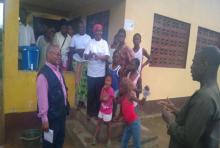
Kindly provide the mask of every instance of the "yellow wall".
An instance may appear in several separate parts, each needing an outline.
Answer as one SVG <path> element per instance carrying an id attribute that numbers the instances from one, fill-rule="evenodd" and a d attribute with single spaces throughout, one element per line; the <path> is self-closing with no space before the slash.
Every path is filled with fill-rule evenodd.
<path id="1" fill-rule="evenodd" d="M 133 31 L 128 32 L 127 39 L 128 44 L 132 47 L 132 37 L 134 33 L 138 32 L 142 34 L 142 47 L 147 48 L 148 52 L 150 53 L 154 13 L 156 13 L 179 20 L 186 22 L 191 24 L 190 36 L 188 50 L 186 69 L 164 68 L 148 67 L 144 69 L 142 76 L 143 81 L 143 85 L 148 84 L 151 89 L 151 95 L 150 99 L 154 100 L 166 98 L 167 96 L 172 98 L 177 97 L 190 96 L 198 87 L 198 83 L 192 81 L 190 72 L 190 68 L 195 51 L 198 26 L 204 27 L 216 31 L 220 32 L 220 18 L 219 16 L 220 12 L 219 5 L 220 7 L 220 2 L 216 0 L 126 0 L 126 6 L 125 19 L 130 19 L 135 21 L 135 27 Z"/>
<path id="2" fill-rule="evenodd" d="M 163 68 L 147 67 L 143 72 L 143 85 L 148 84 L 151 88 L 151 99 L 159 99 L 167 97 L 179 97 L 191 95 L 196 88 L 198 88 L 198 83 L 192 82 L 190 71 L 190 67 L 195 50 L 198 25 L 216 31 L 220 32 L 220 19 L 218 15 L 220 11 L 218 7 L 220 3 L 215 0 L 179 0 L 178 2 L 175 0 L 138 0 L 138 2 L 134 0 L 121 0 L 119 1 L 106 1 L 106 3 L 101 5 L 94 3 L 93 5 L 85 6 L 74 12 L 71 16 L 81 16 L 84 18 L 89 15 L 98 12 L 110 9 L 109 40 L 111 42 L 113 37 L 117 30 L 123 26 L 124 19 L 131 19 L 135 21 L 135 26 L 134 31 L 128 32 L 127 39 L 129 45 L 132 45 L 132 37 L 134 33 L 139 32 L 142 34 L 142 46 L 148 49 L 148 52 L 150 52 L 154 13 L 156 13 L 190 23 L 191 27 L 188 52 L 186 69 Z M 36 72 L 26 72 L 17 70 L 18 48 L 18 23 L 19 1 L 11 0 L 5 0 L 5 21 L 4 44 L 3 53 L 4 57 L 3 62 L 3 83 L 4 113 L 21 112 L 36 111 L 36 101 L 37 103 L 35 86 Z M 65 77 L 69 90 L 69 100 L 73 106 L 74 86 L 74 73 L 65 73 Z"/>
<path id="3" fill-rule="evenodd" d="M 37 106 L 36 89 L 36 78 L 37 72 L 19 71 L 17 70 L 18 48 L 18 34 L 19 24 L 18 20 L 19 14 L 19 1 L 7 0 L 5 6 L 5 25 L 4 44 L 3 55 L 4 53 L 3 70 L 3 79 L 4 87 L 3 85 L 4 111 L 6 113 L 35 111 Z M 81 16 L 85 18 L 87 15 L 92 14 L 106 10 L 110 10 L 110 14 L 109 35 L 109 40 L 111 40 L 117 29 L 123 26 L 124 15 L 125 9 L 125 0 L 120 1 L 111 2 L 109 1 L 104 5 L 98 5 L 94 3 L 93 5 L 89 5 L 79 9 L 75 14 L 70 16 Z M 65 77 L 69 90 L 69 98 L 71 105 L 74 105 L 74 74 L 70 72 L 66 72 Z M 32 15 L 36 16 L 43 15 L 35 11 Z M 48 15 L 45 16 L 48 17 Z"/>
<path id="4" fill-rule="evenodd" d="M 95 3 L 90 5 L 88 5 L 81 7 L 77 10 L 74 11 L 70 16 L 74 18 L 74 17 L 81 16 L 83 20 L 87 21 L 86 20 L 86 17 L 89 15 L 104 11 L 109 10 L 110 10 L 109 24 L 108 39 L 109 43 L 111 43 L 115 34 L 118 30 L 119 28 L 123 27 L 124 18 L 125 12 L 125 0 L 114 0 L 110 1 L 104 1 L 99 3 Z"/>
<path id="5" fill-rule="evenodd" d="M 4 112 L 7 113 L 18 112 L 22 112 L 35 111 L 37 106 L 36 91 L 36 72 L 31 72 L 19 71 L 17 70 L 18 48 L 18 28 L 19 22 L 18 24 L 19 6 L 19 1 L 11 0 L 5 0 L 5 16 L 4 41 L 3 56 L 4 54 L 3 67 L 3 88 L 4 108 Z M 73 73 L 65 73 L 65 78 L 67 82 L 69 89 L 69 100 L 73 106 L 74 86 L 74 77 Z"/>

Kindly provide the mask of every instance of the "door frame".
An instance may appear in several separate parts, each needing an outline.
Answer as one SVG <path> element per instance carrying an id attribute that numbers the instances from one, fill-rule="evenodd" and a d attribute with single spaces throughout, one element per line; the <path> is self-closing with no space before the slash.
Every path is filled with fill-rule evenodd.
<path id="1" fill-rule="evenodd" d="M 2 25 L 0 36 L 1 34 L 0 44 L 1 48 L 0 46 L 0 146 L 4 144 L 5 142 L 5 123 L 4 106 L 3 89 L 3 63 L 2 65 L 3 59 L 3 45 L 4 23 L 4 12 L 5 8 L 4 8 L 5 6 L 4 1 L 2 1 L 0 0 L 0 4 L 3 4 L 3 17 L 2 19 L 3 23 L 3 27 Z"/>

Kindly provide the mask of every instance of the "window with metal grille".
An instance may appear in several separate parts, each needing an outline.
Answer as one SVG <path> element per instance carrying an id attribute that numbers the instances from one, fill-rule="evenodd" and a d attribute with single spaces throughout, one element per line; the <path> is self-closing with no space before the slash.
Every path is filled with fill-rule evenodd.
<path id="1" fill-rule="evenodd" d="M 218 32 L 213 31 L 205 28 L 200 27 L 198 28 L 197 39 L 196 46 L 196 50 L 200 48 L 207 47 L 205 46 L 211 45 L 218 46 L 216 47 L 220 48 L 220 33 Z"/>
<path id="2" fill-rule="evenodd" d="M 150 65 L 150 66 L 155 67 L 159 67 L 178 68 L 185 68 L 186 66 L 187 53 L 190 29 L 190 24 L 174 19 L 157 14 L 155 14 L 154 17 L 153 31 L 151 49 L 151 53 L 152 61 Z"/>

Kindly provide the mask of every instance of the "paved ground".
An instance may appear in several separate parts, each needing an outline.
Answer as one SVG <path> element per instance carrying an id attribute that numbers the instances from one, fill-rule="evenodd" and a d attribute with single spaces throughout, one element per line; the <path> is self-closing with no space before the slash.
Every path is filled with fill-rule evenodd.
<path id="1" fill-rule="evenodd" d="M 10 135 L 5 138 L 7 138 L 7 142 L 5 146 L 3 147 L 6 148 L 23 148 L 25 147 L 21 140 L 19 138 L 19 133 L 21 133 L 21 130 L 17 130 L 12 133 L 10 133 Z M 74 144 L 72 142 L 69 137 L 66 137 L 65 139 L 65 143 L 64 148 L 74 148 Z M 39 147 L 41 146 L 36 146 L 36 148 Z"/>
<path id="2" fill-rule="evenodd" d="M 154 117 L 146 118 L 142 120 L 142 124 L 148 128 L 155 134 L 158 136 L 159 140 L 159 148 L 168 148 L 169 138 L 169 136 L 167 134 L 167 130 L 166 126 L 162 120 L 163 119 L 159 116 Z"/>
<path id="3" fill-rule="evenodd" d="M 147 127 L 154 133 L 159 136 L 159 148 L 167 148 L 168 146 L 168 142 L 169 138 L 166 133 L 166 129 L 165 125 L 162 120 L 161 117 L 157 116 L 153 116 L 155 117 L 145 118 L 142 120 L 142 124 Z M 6 140 L 7 138 L 7 143 L 4 148 L 24 148 L 23 144 L 19 138 L 19 133 L 21 133 L 22 129 L 20 129 L 16 128 L 16 129 L 7 134 Z M 74 142 L 73 144 L 69 137 L 66 137 L 65 142 L 64 148 L 74 148 Z"/>

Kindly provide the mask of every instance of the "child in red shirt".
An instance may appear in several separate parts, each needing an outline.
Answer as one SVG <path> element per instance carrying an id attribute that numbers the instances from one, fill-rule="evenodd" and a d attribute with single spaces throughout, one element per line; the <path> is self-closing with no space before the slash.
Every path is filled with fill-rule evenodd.
<path id="1" fill-rule="evenodd" d="M 100 126 L 103 122 L 107 124 L 108 132 L 107 146 L 110 146 L 111 144 L 111 127 L 112 113 L 113 107 L 114 91 L 112 87 L 111 88 L 112 82 L 112 77 L 109 75 L 108 74 L 105 78 L 105 83 L 101 91 L 100 99 L 101 103 L 99 112 L 98 117 L 98 122 L 95 133 L 93 139 L 93 143 L 91 144 L 95 145 L 96 143 L 96 137 L 100 129 Z"/>
<path id="2" fill-rule="evenodd" d="M 132 98 L 130 93 L 132 92 L 134 85 L 133 87 L 132 81 L 127 78 L 123 78 L 120 83 L 119 91 L 120 95 L 121 113 L 124 120 L 126 124 L 126 126 L 124 130 L 122 138 L 121 145 L 122 148 L 126 148 L 128 147 L 128 143 L 131 136 L 133 137 L 133 144 L 135 148 L 139 148 L 141 147 L 140 140 L 140 121 L 138 116 L 136 112 L 135 111 L 134 101 Z"/>

